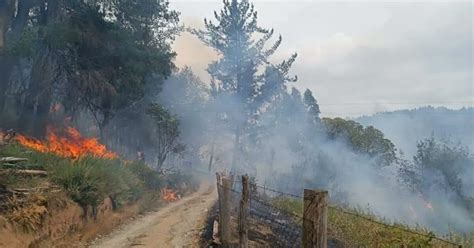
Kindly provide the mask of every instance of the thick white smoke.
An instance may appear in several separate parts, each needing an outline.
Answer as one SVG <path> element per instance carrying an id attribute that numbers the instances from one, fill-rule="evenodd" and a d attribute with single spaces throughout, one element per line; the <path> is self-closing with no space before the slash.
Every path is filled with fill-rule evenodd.
<path id="1" fill-rule="evenodd" d="M 384 218 L 413 225 L 417 224 L 428 227 L 440 233 L 446 233 L 452 229 L 465 232 L 474 230 L 474 220 L 472 215 L 459 201 L 457 196 L 434 183 L 421 194 L 406 189 L 400 182 L 399 165 L 395 163 L 389 166 L 379 166 L 376 158 L 354 152 L 343 140 L 331 140 L 326 137 L 322 124 L 316 128 L 307 124 L 307 114 L 303 109 L 284 106 L 280 106 L 277 110 L 264 112 L 258 118 L 256 126 L 244 131 L 238 145 L 240 149 L 235 163 L 238 170 L 256 177 L 258 182 L 290 193 L 301 194 L 304 188 L 321 188 L 329 190 L 332 201 L 338 204 L 367 209 Z M 241 100 L 224 94 L 211 96 L 209 89 L 187 69 L 171 78 L 164 86 L 159 101 L 179 117 L 182 138 L 188 148 L 188 157 L 194 157 L 204 167 L 208 167 L 211 154 L 213 154 L 212 170 L 231 169 L 235 152 L 236 123 L 248 119 Z M 473 182 L 473 169 L 466 167 L 462 175 L 463 186 L 472 197 Z M 441 176 L 432 174 L 433 181 L 442 180 Z"/>

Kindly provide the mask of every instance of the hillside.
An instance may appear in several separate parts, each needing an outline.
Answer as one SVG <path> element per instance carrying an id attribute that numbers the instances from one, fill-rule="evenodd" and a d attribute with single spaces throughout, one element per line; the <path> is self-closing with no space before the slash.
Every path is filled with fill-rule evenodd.
<path id="1" fill-rule="evenodd" d="M 408 110 L 409 109 L 389 112 L 383 112 L 368 116 L 359 117 L 354 120 L 364 125 L 371 125 L 382 131 L 385 135 L 390 140 L 409 157 L 413 156 L 416 151 L 416 146 L 417 142 L 432 135 L 440 139 L 446 139 L 452 142 L 460 142 L 464 145 L 468 146 L 471 152 L 474 150 L 474 131 L 472 128 L 474 125 L 474 108 L 463 108 L 458 110 L 454 110 L 443 107 L 433 107 L 429 106 L 420 108 Z"/>
<path id="2" fill-rule="evenodd" d="M 121 224 L 171 201 L 177 200 L 178 195 L 185 195 L 196 187 L 190 176 L 184 176 L 178 172 L 166 173 L 158 173 L 140 161 L 127 161 L 116 158 L 112 159 L 87 153 L 74 158 L 63 142 L 60 150 L 42 151 L 38 149 L 25 147 L 26 143 L 20 145 L 21 135 L 7 142 L 3 141 L 0 136 L 0 247 L 68 247 L 68 244 L 74 243 L 76 247 L 81 247 L 97 237 L 108 233 Z M 32 145 L 34 140 L 38 146 L 43 143 L 33 139 L 29 139 Z M 167 194 L 173 195 L 174 199 L 165 198 Z"/>

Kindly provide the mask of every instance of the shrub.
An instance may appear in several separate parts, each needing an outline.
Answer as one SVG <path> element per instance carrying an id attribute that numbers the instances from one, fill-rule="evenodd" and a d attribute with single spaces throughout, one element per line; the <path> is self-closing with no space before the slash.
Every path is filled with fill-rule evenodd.
<path id="1" fill-rule="evenodd" d="M 200 186 L 198 182 L 192 175 L 180 172 L 176 172 L 178 173 L 173 173 L 166 175 L 165 180 L 165 185 L 168 187 L 176 189 L 182 192 L 188 190 L 192 189 L 196 189 Z"/>
<path id="2" fill-rule="evenodd" d="M 81 206 L 83 210 L 84 218 L 87 218 L 87 207 L 91 205 L 94 210 L 106 195 L 105 188 L 106 182 L 106 178 L 103 171 L 99 163 L 95 163 L 94 160 L 88 159 L 82 159 L 74 162 L 65 162 L 52 167 L 51 176 L 52 181 L 65 189 L 69 197 L 75 202 Z"/>
<path id="3" fill-rule="evenodd" d="M 85 157 L 70 163 L 65 163 L 52 167 L 52 181 L 61 186 L 66 190 L 71 199 L 80 205 L 83 209 L 86 216 L 87 214 L 87 207 L 92 206 L 94 218 L 96 215 L 96 207 L 104 198 L 109 197 L 112 203 L 112 207 L 114 210 L 123 205 L 124 202 L 138 199 L 142 192 L 143 184 L 139 179 L 132 171 L 128 170 L 126 165 L 119 160 L 110 160 L 91 157 Z"/>
<path id="4" fill-rule="evenodd" d="M 161 179 L 159 174 L 144 163 L 139 161 L 133 161 L 126 164 L 126 168 L 139 179 L 143 182 L 145 188 L 149 190 L 158 190 L 163 184 L 162 179 Z"/>
<path id="5" fill-rule="evenodd" d="M 105 183 L 105 191 L 110 199 L 112 203 L 112 209 L 114 210 L 123 205 L 124 202 L 137 200 L 141 196 L 143 189 L 143 182 L 135 175 L 130 171 L 124 163 L 118 160 L 109 160 L 103 161 L 95 159 L 97 163 L 102 163 L 102 172 L 106 178 Z"/>

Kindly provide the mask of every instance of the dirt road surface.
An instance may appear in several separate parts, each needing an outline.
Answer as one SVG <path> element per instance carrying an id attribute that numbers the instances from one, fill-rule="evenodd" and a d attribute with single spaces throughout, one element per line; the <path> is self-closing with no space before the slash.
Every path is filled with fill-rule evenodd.
<path id="1" fill-rule="evenodd" d="M 90 247 L 95 248 L 114 248 L 137 247 L 151 247 L 155 248 L 176 247 L 198 247 L 199 231 L 205 224 L 208 211 L 217 198 L 215 187 L 206 184 L 200 186 L 198 191 L 175 202 L 170 203 L 154 212 L 149 213 L 138 219 L 119 228 L 107 236 L 94 242 Z"/>

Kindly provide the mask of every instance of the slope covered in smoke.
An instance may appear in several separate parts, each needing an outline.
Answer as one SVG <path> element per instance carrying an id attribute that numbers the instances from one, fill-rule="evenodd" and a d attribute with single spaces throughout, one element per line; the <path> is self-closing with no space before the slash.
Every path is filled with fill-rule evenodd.
<path id="1" fill-rule="evenodd" d="M 473 168 L 471 155 L 461 147 L 425 139 L 425 146 L 417 147 L 417 141 L 430 136 L 429 125 L 418 123 L 417 128 L 427 131 L 427 135 L 415 129 L 417 136 L 399 145 L 405 136 L 379 129 L 339 118 L 320 118 L 320 110 L 317 99 L 319 92 L 314 93 L 308 89 L 302 92 L 295 88 L 297 81 L 290 70 L 297 56 L 293 55 L 277 64 L 271 63 L 271 56 L 277 52 L 282 40 L 280 36 L 272 40 L 273 30 L 260 27 L 257 23 L 257 13 L 249 2 L 225 1 L 221 12 L 217 12 L 215 21 L 205 20 L 203 29 L 189 29 L 198 39 L 221 55 L 206 68 L 212 81 L 208 82 L 201 81 L 189 67 L 177 71 L 164 83 L 162 92 L 156 100 L 179 119 L 180 138 L 186 146 L 186 151 L 179 155 L 196 165 L 206 166 L 211 171 L 227 170 L 237 174 L 247 174 L 258 182 L 283 192 L 301 194 L 305 188 L 317 188 L 329 190 L 333 204 L 350 207 L 367 208 L 376 215 L 413 225 L 418 224 L 443 234 L 452 229 L 463 232 L 471 231 L 474 224 L 470 199 L 471 186 L 464 179 L 459 177 L 466 168 Z M 408 147 L 413 147 L 412 154 L 418 149 L 421 155 L 412 160 L 410 156 L 397 156 L 397 146 L 404 150 Z M 436 109 L 430 118 L 457 118 L 455 114 L 439 114 Z M 453 125 L 448 122 L 438 126 L 445 136 L 450 136 L 453 130 L 442 125 Z M 427 119 L 430 125 L 437 122 Z M 403 134 L 407 131 L 394 129 Z"/>
<path id="2" fill-rule="evenodd" d="M 393 143 L 409 157 L 415 155 L 417 142 L 432 135 L 437 138 L 451 141 L 456 143 L 459 142 L 468 147 L 472 153 L 474 146 L 474 108 L 470 107 L 457 110 L 449 109 L 445 107 L 434 107 L 429 106 L 408 110 L 401 110 L 390 112 L 383 112 L 368 116 L 359 117 L 354 120 L 364 125 L 371 125 L 382 131 Z"/>

